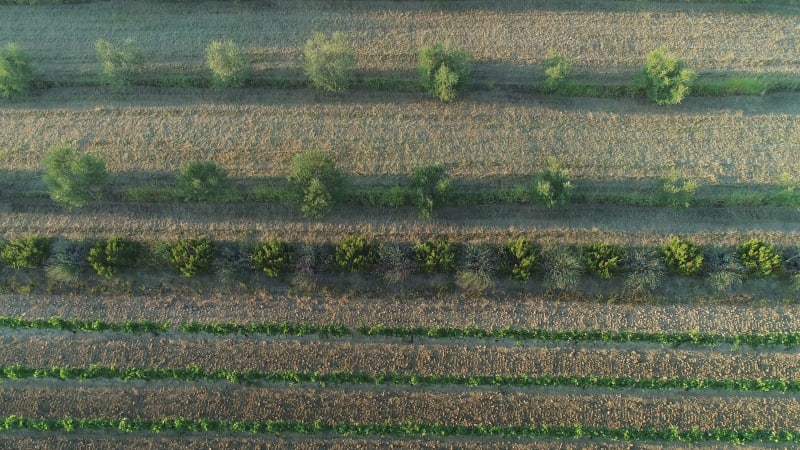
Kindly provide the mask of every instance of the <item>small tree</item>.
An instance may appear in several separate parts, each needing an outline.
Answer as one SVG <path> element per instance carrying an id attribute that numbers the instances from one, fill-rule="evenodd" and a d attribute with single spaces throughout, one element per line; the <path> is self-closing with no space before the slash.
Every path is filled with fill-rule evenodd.
<path id="1" fill-rule="evenodd" d="M 518 238 L 509 241 L 506 245 L 506 251 L 510 267 L 511 279 L 522 282 L 527 281 L 539 265 L 541 252 L 538 246 L 534 243 L 522 238 Z"/>
<path id="2" fill-rule="evenodd" d="M 105 82 L 113 86 L 119 87 L 123 87 L 131 85 L 141 73 L 144 62 L 144 56 L 132 39 L 127 39 L 122 45 L 118 47 L 105 40 L 98 40 L 95 45 L 98 59 L 101 65 L 101 76 Z"/>
<path id="3" fill-rule="evenodd" d="M 620 271 L 623 257 L 622 251 L 619 247 L 610 245 L 603 243 L 596 243 L 584 248 L 581 253 L 581 258 L 588 270 L 604 279 L 609 279 L 614 275 Z"/>
<path id="4" fill-rule="evenodd" d="M 736 252 L 737 256 L 744 266 L 750 273 L 760 277 L 769 276 L 781 271 L 783 267 L 783 261 L 781 253 L 772 246 L 765 243 L 757 239 L 752 239 L 739 246 Z"/>
<path id="5" fill-rule="evenodd" d="M 463 88 L 467 83 L 471 68 L 472 55 L 464 50 L 452 50 L 449 42 L 421 47 L 419 54 L 419 64 L 420 82 L 423 88 L 433 96 L 445 101 L 452 101 L 456 96 L 457 91 Z"/>
<path id="6" fill-rule="evenodd" d="M 362 272 L 366 270 L 374 264 L 376 257 L 376 247 L 363 236 L 350 236 L 336 246 L 335 253 L 335 259 L 337 267 L 341 270 L 347 272 Z"/>
<path id="7" fill-rule="evenodd" d="M 663 202 L 670 205 L 674 208 L 688 208 L 698 186 L 697 182 L 683 177 L 680 172 L 673 170 L 667 177 L 662 180 L 662 192 Z"/>
<path id="8" fill-rule="evenodd" d="M 188 238 L 179 240 L 172 248 L 170 252 L 170 260 L 174 267 L 185 277 L 189 278 L 201 273 L 205 273 L 210 270 L 213 259 L 213 245 L 212 241 L 205 237 L 199 238 Z"/>
<path id="9" fill-rule="evenodd" d="M 331 92 L 341 92 L 347 89 L 351 85 L 355 68 L 355 60 L 352 50 L 343 33 L 334 31 L 329 40 L 323 33 L 316 33 L 306 43 L 304 48 L 305 72 L 311 82 L 313 87 Z"/>
<path id="10" fill-rule="evenodd" d="M 114 237 L 110 239 L 98 241 L 95 246 L 90 249 L 87 261 L 97 274 L 109 278 L 113 277 L 119 269 L 131 266 L 136 260 L 139 250 L 136 243 L 119 237 Z"/>
<path id="11" fill-rule="evenodd" d="M 31 84 L 33 69 L 29 58 L 16 43 L 8 43 L 4 48 L 0 48 L 0 96 L 7 98 L 13 95 L 23 94 L 27 92 Z"/>
<path id="12" fill-rule="evenodd" d="M 418 244 L 414 247 L 413 251 L 419 270 L 425 273 L 452 273 L 455 269 L 455 249 L 453 245 L 440 237 L 439 239 L 429 240 Z"/>
<path id="13" fill-rule="evenodd" d="M 255 248 L 251 256 L 252 263 L 255 269 L 262 271 L 270 277 L 276 277 L 286 272 L 291 266 L 294 254 L 294 247 L 288 242 L 281 240 L 273 239 Z"/>
<path id="14" fill-rule="evenodd" d="M 206 63 L 212 73 L 212 82 L 214 87 L 219 89 L 229 87 L 242 87 L 249 79 L 251 74 L 250 65 L 246 56 L 233 41 L 212 41 L 206 48 Z"/>
<path id="15" fill-rule="evenodd" d="M 411 179 L 414 203 L 419 209 L 421 218 L 431 218 L 435 210 L 439 208 L 446 200 L 449 194 L 451 186 L 451 182 L 445 171 L 444 166 L 438 164 L 419 167 L 415 169 Z"/>
<path id="16" fill-rule="evenodd" d="M 546 93 L 552 93 L 557 91 L 564 86 L 568 79 L 571 71 L 571 62 L 569 58 L 550 50 L 544 62 L 545 70 L 545 79 L 543 85 L 543 91 Z"/>
<path id="17" fill-rule="evenodd" d="M 691 85 L 696 75 L 692 70 L 685 68 L 685 64 L 672 54 L 668 54 L 664 47 L 660 47 L 647 55 L 645 65 L 642 72 L 638 74 L 634 80 L 632 88 L 634 92 L 643 94 L 660 105 L 671 105 L 678 104 L 689 94 Z"/>
<path id="18" fill-rule="evenodd" d="M 22 268 L 37 268 L 42 266 L 49 256 L 50 252 L 51 244 L 50 240 L 44 237 L 38 236 L 34 236 L 26 238 L 21 238 L 13 239 L 4 246 L 0 252 L 0 257 L 8 264 L 12 267 L 17 269 Z"/>
<path id="19" fill-rule="evenodd" d="M 704 257 L 701 248 L 695 245 L 690 241 L 681 239 L 677 237 L 672 237 L 662 252 L 666 266 L 676 272 L 687 275 L 691 275 L 699 273 L 703 269 Z"/>
<path id="20" fill-rule="evenodd" d="M 540 200 L 548 207 L 552 207 L 565 204 L 568 202 L 573 190 L 569 173 L 554 157 L 547 158 L 547 166 L 545 171 L 536 178 L 535 191 Z"/>
<path id="21" fill-rule="evenodd" d="M 304 215 L 313 218 L 320 218 L 328 213 L 333 205 L 341 198 L 344 186 L 344 176 L 332 160 L 320 151 L 308 151 L 298 154 L 293 158 L 289 179 L 293 186 L 297 200 Z"/>
<path id="22" fill-rule="evenodd" d="M 210 161 L 194 160 L 185 164 L 181 170 L 178 177 L 178 187 L 181 194 L 185 201 L 210 201 L 219 199 L 224 197 L 227 191 L 228 183 L 227 173 L 214 162 Z"/>
<path id="23" fill-rule="evenodd" d="M 109 180 L 104 161 L 94 156 L 78 152 L 67 146 L 56 146 L 49 150 L 44 161 L 46 171 L 43 180 L 50 192 L 51 199 L 68 207 L 82 207 L 99 198 L 102 188 L 108 184 Z"/>

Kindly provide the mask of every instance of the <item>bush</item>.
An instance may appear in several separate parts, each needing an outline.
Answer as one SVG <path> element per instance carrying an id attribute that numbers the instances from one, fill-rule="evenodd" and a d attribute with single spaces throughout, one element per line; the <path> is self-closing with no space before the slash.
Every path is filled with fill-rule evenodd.
<path id="1" fill-rule="evenodd" d="M 34 236 L 26 238 L 21 238 L 13 239 L 4 246 L 0 252 L 0 256 L 5 263 L 16 269 L 25 268 L 37 268 L 42 266 L 49 256 L 51 245 L 50 239 L 38 236 Z"/>
<path id="2" fill-rule="evenodd" d="M 545 70 L 545 77 L 542 90 L 546 93 L 552 93 L 557 91 L 562 88 L 567 81 L 571 71 L 571 62 L 569 58 L 563 55 L 550 51 L 547 56 L 544 62 Z"/>
<path id="3" fill-rule="evenodd" d="M 582 269 L 581 262 L 573 250 L 565 246 L 556 246 L 549 251 L 545 256 L 545 284 L 551 289 L 562 291 L 571 290 L 576 288 L 580 280 Z"/>
<path id="4" fill-rule="evenodd" d="M 664 277 L 664 268 L 662 259 L 645 250 L 637 250 L 632 253 L 628 259 L 629 273 L 625 280 L 625 289 L 628 294 L 637 296 L 650 293 L 659 287 Z"/>
<path id="5" fill-rule="evenodd" d="M 341 270 L 347 272 L 364 272 L 375 263 L 376 255 L 376 250 L 374 245 L 367 241 L 366 237 L 362 236 L 350 236 L 335 247 L 335 258 L 336 266 Z"/>
<path id="6" fill-rule="evenodd" d="M 91 245 L 85 241 L 65 240 L 58 240 L 51 247 L 50 256 L 46 264 L 46 272 L 49 279 L 62 282 L 69 283 L 75 282 L 79 280 L 82 273 L 90 266 L 87 261 Z"/>
<path id="7" fill-rule="evenodd" d="M 451 49 L 449 42 L 421 47 L 419 54 L 419 64 L 420 82 L 423 88 L 431 95 L 445 101 L 452 101 L 456 96 L 457 91 L 467 84 L 471 68 L 472 55 L 465 51 Z"/>
<path id="8" fill-rule="evenodd" d="M 313 87 L 331 92 L 341 92 L 345 90 L 351 85 L 355 68 L 355 60 L 352 50 L 343 33 L 339 32 L 334 32 L 329 40 L 323 33 L 316 33 L 306 43 L 304 49 L 305 72 L 311 82 Z"/>
<path id="9" fill-rule="evenodd" d="M 676 272 L 687 275 L 691 275 L 699 273 L 703 268 L 704 257 L 701 248 L 686 240 L 682 240 L 677 237 L 672 237 L 662 252 L 666 266 L 670 269 Z"/>
<path id="10" fill-rule="evenodd" d="M 423 242 L 416 245 L 413 250 L 418 269 L 422 272 L 427 273 L 452 273 L 455 269 L 455 247 L 442 238 Z"/>
<path id="11" fill-rule="evenodd" d="M 14 95 L 24 94 L 29 90 L 32 79 L 33 69 L 29 58 L 16 43 L 8 43 L 4 48 L 0 48 L 0 96 L 8 98 Z"/>
<path id="12" fill-rule="evenodd" d="M 276 277 L 286 272 L 290 267 L 294 253 L 294 248 L 290 243 L 282 240 L 273 239 L 255 248 L 252 253 L 251 258 L 253 266 L 256 270 L 262 271 L 270 277 Z"/>
<path id="13" fill-rule="evenodd" d="M 685 68 L 685 64 L 673 55 L 667 53 L 663 46 L 647 54 L 645 65 L 641 73 L 636 76 L 632 88 L 633 92 L 643 94 L 660 105 L 671 105 L 678 104 L 689 94 L 691 85 L 695 77 L 695 72 Z"/>
<path id="14" fill-rule="evenodd" d="M 212 41 L 206 48 L 206 63 L 212 74 L 212 83 L 215 88 L 240 87 L 244 85 L 249 79 L 251 74 L 250 65 L 244 53 L 238 48 L 234 42 L 230 41 Z"/>
<path id="15" fill-rule="evenodd" d="M 213 259 L 213 245 L 212 241 L 205 237 L 199 238 L 187 238 L 179 240 L 172 248 L 170 254 L 170 260 L 173 266 L 185 277 L 190 278 L 202 273 L 206 273 L 210 270 Z"/>
<path id="16" fill-rule="evenodd" d="M 298 154 L 293 158 L 289 179 L 294 189 L 303 213 L 306 217 L 319 218 L 328 213 L 333 205 L 341 199 L 344 186 L 344 176 L 336 167 L 334 162 L 321 151 L 308 151 Z"/>
<path id="17" fill-rule="evenodd" d="M 141 73 L 144 60 L 143 55 L 135 43 L 132 39 L 128 39 L 119 47 L 118 47 L 105 40 L 98 40 L 95 45 L 98 59 L 101 65 L 100 75 L 105 82 L 113 86 L 122 87 L 131 85 Z"/>
<path id="18" fill-rule="evenodd" d="M 483 292 L 493 286 L 493 275 L 498 271 L 499 257 L 496 247 L 486 244 L 479 244 L 466 246 L 462 260 L 461 267 L 456 276 L 456 284 L 462 289 L 466 291 L 477 292 Z"/>
<path id="19" fill-rule="evenodd" d="M 547 166 L 545 171 L 537 177 L 535 191 L 540 201 L 548 207 L 552 207 L 568 203 L 574 189 L 571 183 L 569 172 L 553 157 L 547 158 Z"/>
<path id="20" fill-rule="evenodd" d="M 773 248 L 774 247 L 756 239 L 752 239 L 738 247 L 736 254 L 739 259 L 747 270 L 752 274 L 756 276 L 769 276 L 777 273 L 781 271 L 783 267 L 783 262 L 781 253 Z"/>
<path id="21" fill-rule="evenodd" d="M 431 218 L 435 210 L 439 208 L 446 200 L 450 191 L 451 183 L 449 178 L 445 172 L 445 168 L 441 165 L 430 165 L 416 168 L 413 173 L 411 179 L 414 203 L 419 209 L 421 218 Z"/>
<path id="22" fill-rule="evenodd" d="M 223 198 L 227 195 L 228 180 L 226 171 L 218 166 L 215 162 L 196 160 L 185 164 L 181 170 L 178 177 L 178 187 L 180 194 L 185 201 L 209 201 L 218 200 Z"/>
<path id="23" fill-rule="evenodd" d="M 134 242 L 118 237 L 114 237 L 110 239 L 98 241 L 95 246 L 90 249 L 87 261 L 97 274 L 109 278 L 113 277 L 120 268 L 128 267 L 134 264 L 138 255 L 139 251 L 138 245 Z"/>
<path id="24" fill-rule="evenodd" d="M 539 247 L 535 244 L 522 238 L 518 238 L 508 242 L 505 247 L 509 262 L 511 278 L 517 281 L 523 282 L 528 280 L 533 272 L 538 266 L 541 253 Z"/>
<path id="25" fill-rule="evenodd" d="M 685 178 L 677 171 L 672 171 L 667 177 L 662 180 L 662 192 L 663 202 L 675 208 L 688 208 L 698 186 L 697 182 Z"/>
<path id="26" fill-rule="evenodd" d="M 581 253 L 581 258 L 584 264 L 589 271 L 605 279 L 609 279 L 620 271 L 623 254 L 619 247 L 601 243 L 596 243 L 584 248 Z"/>
<path id="27" fill-rule="evenodd" d="M 313 178 L 308 186 L 304 190 L 303 199 L 301 205 L 301 212 L 306 217 L 314 219 L 320 219 L 329 214 L 332 208 L 333 198 L 326 186 L 317 178 Z"/>
<path id="28" fill-rule="evenodd" d="M 58 146 L 50 149 L 45 157 L 44 162 L 46 170 L 43 180 L 50 192 L 50 196 L 53 200 L 70 208 L 75 207 L 82 207 L 95 200 L 99 199 L 102 188 L 108 184 L 109 177 L 106 171 L 104 161 L 94 156 L 78 152 L 68 146 Z"/>

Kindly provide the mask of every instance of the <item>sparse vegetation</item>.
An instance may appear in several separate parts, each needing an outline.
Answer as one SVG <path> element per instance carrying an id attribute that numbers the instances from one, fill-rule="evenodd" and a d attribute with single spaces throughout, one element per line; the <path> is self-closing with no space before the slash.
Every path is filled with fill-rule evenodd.
<path id="1" fill-rule="evenodd" d="M 420 216 L 424 218 L 432 218 L 436 210 L 440 208 L 442 204 L 446 202 L 451 189 L 451 183 L 449 178 L 446 173 L 444 166 L 438 164 L 419 167 L 415 169 L 411 178 L 414 203 L 419 209 Z"/>
<path id="2" fill-rule="evenodd" d="M 453 50 L 449 42 L 444 42 L 422 47 L 419 52 L 419 64 L 420 82 L 422 86 L 429 94 L 446 102 L 454 100 L 458 93 L 468 82 L 471 71 L 472 55 L 464 50 Z"/>
<path id="3" fill-rule="evenodd" d="M 0 97 L 8 98 L 15 95 L 19 95 L 27 93 L 31 86 L 33 74 L 33 67 L 29 57 L 17 43 L 9 43 L 4 47 L 0 49 Z"/>
<path id="4" fill-rule="evenodd" d="M 544 62 L 545 69 L 544 73 L 545 77 L 542 88 L 545 93 L 551 93 L 558 92 L 568 82 L 571 71 L 571 62 L 569 58 L 561 54 L 555 52 L 551 50 L 548 54 Z"/>
<path id="5" fill-rule="evenodd" d="M 144 56 L 135 41 L 131 39 L 127 39 L 121 45 L 117 46 L 106 40 L 98 40 L 95 45 L 98 60 L 100 64 L 100 75 L 102 80 L 106 83 L 118 88 L 126 87 L 131 85 L 141 76 L 144 63 Z"/>
<path id="6" fill-rule="evenodd" d="M 306 43 L 304 49 L 305 73 L 315 88 L 331 92 L 341 92 L 349 88 L 353 81 L 355 68 L 355 60 L 351 47 L 344 34 L 340 32 L 334 32 L 329 39 L 324 33 L 316 33 Z"/>
<path id="7" fill-rule="evenodd" d="M 662 180 L 662 192 L 663 202 L 675 208 L 688 208 L 693 197 L 698 187 L 698 183 L 693 180 L 689 180 L 682 176 L 679 171 L 673 170 L 669 175 Z"/>
<path id="8" fill-rule="evenodd" d="M 242 87 L 247 83 L 251 75 L 251 71 L 250 64 L 245 54 L 233 41 L 212 41 L 206 48 L 206 63 L 212 74 L 212 84 L 219 89 L 231 87 Z"/>
<path id="9" fill-rule="evenodd" d="M 536 177 L 535 186 L 535 191 L 540 201 L 548 207 L 554 207 L 568 203 L 574 189 L 571 183 L 569 171 L 561 165 L 555 157 L 548 157 L 545 171 Z"/>

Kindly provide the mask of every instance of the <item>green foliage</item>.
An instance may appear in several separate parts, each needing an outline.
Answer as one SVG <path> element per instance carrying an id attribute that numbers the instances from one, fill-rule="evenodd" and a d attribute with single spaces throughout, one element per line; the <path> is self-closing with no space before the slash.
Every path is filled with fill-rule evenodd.
<path id="1" fill-rule="evenodd" d="M 290 268 L 294 254 L 294 247 L 288 242 L 276 239 L 273 239 L 256 247 L 251 254 L 251 258 L 253 266 L 256 270 L 262 271 L 270 277 L 277 277 L 284 273 Z"/>
<path id="2" fill-rule="evenodd" d="M 316 33 L 306 43 L 304 49 L 305 72 L 311 82 L 313 87 L 331 92 L 341 92 L 347 89 L 352 83 L 355 66 L 355 59 L 351 48 L 344 34 L 340 32 L 334 32 L 329 39 L 322 33 Z"/>
<path id="3" fill-rule="evenodd" d="M 472 55 L 464 50 L 452 50 L 449 42 L 422 47 L 419 52 L 419 63 L 420 83 L 427 92 L 443 101 L 451 101 L 456 97 L 457 91 L 463 88 L 467 83 L 471 69 Z"/>
<path id="4" fill-rule="evenodd" d="M 556 92 L 564 86 L 568 80 L 571 70 L 571 62 L 569 58 L 550 50 L 544 62 L 545 70 L 545 78 L 542 89 L 546 93 L 551 93 Z"/>
<path id="5" fill-rule="evenodd" d="M 171 249 L 170 260 L 173 266 L 185 277 L 190 278 L 202 273 L 206 273 L 210 270 L 213 258 L 213 245 L 212 241 L 205 237 L 199 238 L 187 238 L 179 240 Z"/>
<path id="6" fill-rule="evenodd" d="M 688 275 L 698 274 L 703 268 L 704 256 L 701 248 L 687 240 L 683 240 L 677 237 L 672 237 L 662 251 L 665 263 L 668 268 L 678 273 Z"/>
<path id="7" fill-rule="evenodd" d="M 774 247 L 756 239 L 751 240 L 739 246 L 736 252 L 738 258 L 749 272 L 757 276 L 769 276 L 777 273 L 781 271 L 783 267 L 783 262 L 781 253 L 773 248 Z"/>
<path id="8" fill-rule="evenodd" d="M 100 74 L 102 79 L 107 83 L 116 87 L 123 87 L 131 85 L 140 76 L 144 62 L 144 56 L 138 48 L 135 42 L 131 39 L 127 39 L 121 46 L 117 46 L 105 40 L 98 40 L 95 45 L 98 60 L 101 66 Z"/>
<path id="9" fill-rule="evenodd" d="M 301 206 L 301 211 L 306 218 L 319 219 L 329 214 L 332 208 L 333 198 L 326 186 L 317 178 L 313 178 L 304 190 Z"/>
<path id="10" fill-rule="evenodd" d="M 341 171 L 337 168 L 335 162 L 327 156 L 324 152 L 313 150 L 303 152 L 298 154 L 293 157 L 289 176 L 290 181 L 301 199 L 305 191 L 311 184 L 313 179 L 317 179 L 320 184 L 323 185 L 330 194 L 333 201 L 339 201 L 344 189 L 345 178 Z"/>
<path id="11" fill-rule="evenodd" d="M 667 177 L 662 180 L 662 194 L 663 202 L 675 208 L 688 208 L 698 186 L 697 182 L 693 180 L 689 180 L 683 177 L 678 171 L 674 170 Z"/>
<path id="12" fill-rule="evenodd" d="M 50 255 L 51 241 L 45 237 L 37 236 L 13 239 L 4 246 L 0 252 L 0 256 L 5 263 L 16 269 L 25 268 L 38 268 L 42 266 Z"/>
<path id="13" fill-rule="evenodd" d="M 220 89 L 230 87 L 241 87 L 248 81 L 251 75 L 251 71 L 249 62 L 246 56 L 233 41 L 212 41 L 206 48 L 206 63 L 212 74 L 212 83 L 215 88 Z"/>
<path id="14" fill-rule="evenodd" d="M 561 165 L 556 158 L 550 156 L 547 160 L 547 166 L 545 171 L 537 177 L 536 182 L 535 191 L 540 200 L 548 207 L 552 207 L 568 203 L 574 188 L 570 180 L 570 176 L 568 170 Z"/>
<path id="15" fill-rule="evenodd" d="M 663 46 L 647 54 L 645 65 L 641 73 L 636 76 L 632 86 L 633 92 L 643 94 L 660 105 L 670 105 L 679 104 L 690 92 L 691 85 L 696 75 L 692 70 L 685 68 L 685 64 L 673 55 L 667 53 Z"/>
<path id="16" fill-rule="evenodd" d="M 566 246 L 556 246 L 549 250 L 545 256 L 545 282 L 549 289 L 561 291 L 574 290 L 579 283 L 583 267 L 578 257 L 572 249 Z"/>
<path id="17" fill-rule="evenodd" d="M 451 182 L 445 171 L 444 166 L 438 164 L 419 167 L 414 170 L 411 179 L 414 203 L 419 209 L 421 218 L 431 218 L 436 210 L 446 201 L 450 193 Z"/>
<path id="18" fill-rule="evenodd" d="M 185 201 L 213 201 L 225 198 L 228 190 L 228 180 L 226 171 L 218 166 L 215 162 L 211 161 L 194 160 L 186 163 L 182 168 L 178 176 L 178 190 Z"/>
<path id="19" fill-rule="evenodd" d="M 31 84 L 33 72 L 33 68 L 29 58 L 16 43 L 8 43 L 4 48 L 0 48 L 0 97 L 8 98 L 14 95 L 24 94 L 28 92 Z"/>
<path id="20" fill-rule="evenodd" d="M 455 265 L 456 253 L 454 245 L 441 238 L 425 241 L 414 246 L 413 251 L 418 268 L 421 272 L 428 273 L 452 273 L 455 269 Z"/>
<path id="21" fill-rule="evenodd" d="M 623 255 L 622 251 L 619 247 L 610 245 L 603 243 L 594 243 L 582 249 L 581 255 L 581 259 L 588 270 L 593 273 L 598 275 L 602 278 L 608 279 L 619 272 L 621 268 Z"/>
<path id="22" fill-rule="evenodd" d="M 104 161 L 94 156 L 78 152 L 67 146 L 56 146 L 48 150 L 44 160 L 46 172 L 43 179 L 50 192 L 50 197 L 55 201 L 70 208 L 77 207 L 82 207 L 95 200 L 99 199 L 102 188 L 108 184 L 109 180 Z"/>
<path id="23" fill-rule="evenodd" d="M 363 272 L 370 268 L 374 263 L 377 257 L 375 245 L 368 241 L 364 235 L 350 236 L 336 246 L 335 253 L 335 258 L 336 266 L 341 270 L 347 272 Z"/>
<path id="24" fill-rule="evenodd" d="M 135 263 L 139 252 L 139 246 L 135 242 L 119 237 L 114 237 L 110 239 L 98 241 L 96 245 L 90 249 L 87 261 L 97 274 L 109 278 L 113 277 L 117 272 L 121 268 L 129 267 Z"/>
<path id="25" fill-rule="evenodd" d="M 505 247 L 510 267 L 511 278 L 517 281 L 523 282 L 528 280 L 532 274 L 539 266 L 541 251 L 537 245 L 523 238 L 518 238 L 509 241 Z"/>

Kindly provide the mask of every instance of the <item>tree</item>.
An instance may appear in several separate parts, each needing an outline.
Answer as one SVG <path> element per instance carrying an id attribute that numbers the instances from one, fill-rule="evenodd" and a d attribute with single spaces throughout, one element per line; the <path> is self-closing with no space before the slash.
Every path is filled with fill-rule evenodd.
<path id="1" fill-rule="evenodd" d="M 457 91 L 467 84 L 471 68 L 472 55 L 465 50 L 452 50 L 449 42 L 444 42 L 422 47 L 419 52 L 419 65 L 420 83 L 427 92 L 443 101 L 452 101 L 456 96 Z"/>
<path id="2" fill-rule="evenodd" d="M 295 188 L 295 194 L 305 216 L 318 219 L 328 213 L 333 204 L 340 199 L 344 185 L 344 176 L 331 159 L 321 151 L 306 151 L 293 157 L 289 180 Z"/>
<path id="3" fill-rule="evenodd" d="M 543 85 L 543 91 L 547 93 L 552 93 L 558 91 L 567 81 L 571 71 L 571 62 L 569 58 L 550 50 L 544 63 L 545 67 L 545 79 Z"/>
<path id="4" fill-rule="evenodd" d="M 573 190 L 569 173 L 554 157 L 547 158 L 547 166 L 545 171 L 536 178 L 535 191 L 540 200 L 548 207 L 552 207 L 565 204 L 568 202 Z"/>
<path id="5" fill-rule="evenodd" d="M 343 33 L 339 32 L 334 32 L 329 40 L 323 33 L 316 33 L 306 43 L 304 48 L 305 72 L 311 82 L 313 87 L 331 92 L 341 92 L 345 90 L 351 85 L 355 68 L 355 60 L 352 50 Z"/>
<path id="6" fill-rule="evenodd" d="M 633 92 L 642 93 L 660 105 L 671 105 L 678 104 L 689 94 L 691 85 L 696 75 L 692 70 L 685 68 L 685 64 L 672 54 L 668 54 L 664 47 L 660 47 L 647 55 L 644 68 L 636 77 L 633 83 Z"/>
<path id="7" fill-rule="evenodd" d="M 446 200 L 450 192 L 451 182 L 445 171 L 444 166 L 437 164 L 419 167 L 414 170 L 411 181 L 412 182 L 413 198 L 416 205 L 420 211 L 420 216 L 424 218 L 431 218 L 435 210 L 439 208 Z"/>
<path id="8" fill-rule="evenodd" d="M 225 196 L 228 184 L 228 180 L 226 171 L 218 166 L 215 162 L 209 161 L 196 160 L 186 163 L 179 173 L 178 182 L 178 188 L 185 201 L 209 201 L 219 199 Z"/>
<path id="9" fill-rule="evenodd" d="M 142 53 L 132 39 L 127 39 L 122 45 L 118 47 L 105 40 L 98 40 L 95 44 L 98 60 L 101 66 L 100 74 L 104 81 L 113 86 L 118 87 L 123 87 L 131 85 L 140 74 L 144 62 L 144 58 Z"/>
<path id="10" fill-rule="evenodd" d="M 238 48 L 234 42 L 230 41 L 212 41 L 206 48 L 206 62 L 213 75 L 212 82 L 215 88 L 219 89 L 227 87 L 242 87 L 249 79 L 251 74 L 250 65 L 244 53 Z"/>
<path id="11" fill-rule="evenodd" d="M 0 48 L 0 96 L 7 98 L 13 95 L 22 94 L 26 93 L 30 87 L 33 69 L 29 58 L 16 43 L 8 43 L 4 48 Z"/>
<path id="12" fill-rule="evenodd" d="M 99 198 L 101 191 L 109 182 L 109 177 L 103 160 L 94 156 L 76 151 L 68 146 L 56 146 L 49 150 L 44 161 L 46 171 L 43 180 L 50 192 L 50 197 L 55 201 L 70 208 L 82 207 Z"/>

